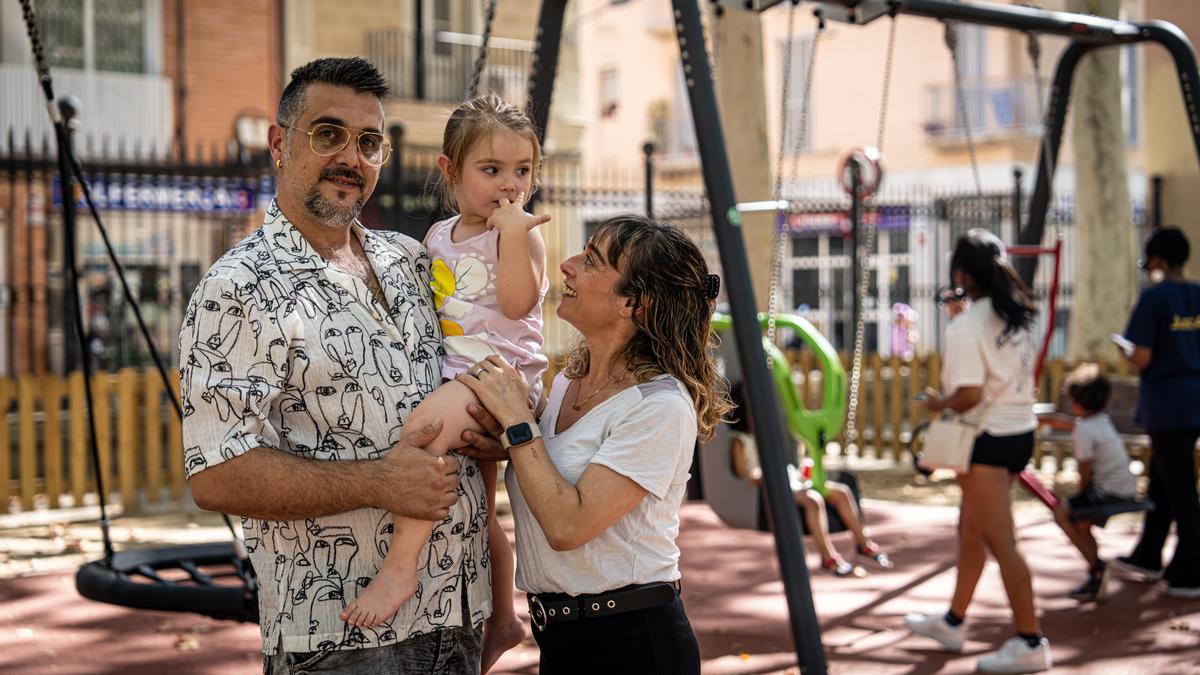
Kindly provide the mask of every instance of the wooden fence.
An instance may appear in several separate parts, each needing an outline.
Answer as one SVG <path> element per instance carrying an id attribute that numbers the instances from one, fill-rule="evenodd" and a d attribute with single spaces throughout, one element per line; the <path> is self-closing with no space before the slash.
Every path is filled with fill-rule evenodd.
<path id="1" fill-rule="evenodd" d="M 81 371 L 67 377 L 22 375 L 14 379 L 0 379 L 0 410 L 7 411 L 7 423 L 0 424 L 0 505 L 27 510 L 43 503 L 51 509 L 69 504 L 80 505 L 86 494 L 95 492 L 95 479 L 88 442 L 87 396 Z M 128 368 L 115 373 L 95 373 L 92 386 L 101 469 L 109 495 L 118 495 L 125 507 L 181 500 L 185 489 L 181 426 L 156 370 Z M 172 386 L 178 390 L 178 373 L 172 373 Z"/>
<path id="2" fill-rule="evenodd" d="M 0 410 L 7 411 L 7 423 L 0 425 L 0 504 L 18 510 L 81 504 L 86 494 L 95 492 L 95 482 L 87 439 L 86 395 L 81 372 L 67 376 L 25 376 L 0 380 Z M 181 426 L 156 370 L 129 368 L 113 373 L 96 374 L 93 389 L 102 472 L 111 499 L 116 498 L 127 508 L 181 500 L 185 494 Z M 937 354 L 909 361 L 872 354 L 865 357 L 858 417 L 862 438 L 860 454 L 865 457 L 902 459 L 913 428 L 928 417 L 912 400 L 915 394 L 940 381 L 941 361 Z M 795 379 L 810 408 L 820 406 L 821 378 L 809 352 L 791 353 Z M 1049 363 L 1039 387 L 1045 401 L 1056 402 L 1068 364 L 1057 361 Z M 1060 466 L 1064 449 L 1040 448 L 1035 460 L 1039 465 L 1047 456 L 1056 455 Z M 1116 364 L 1106 364 L 1106 371 L 1127 374 Z M 174 372 L 172 385 L 178 390 L 178 374 Z"/>

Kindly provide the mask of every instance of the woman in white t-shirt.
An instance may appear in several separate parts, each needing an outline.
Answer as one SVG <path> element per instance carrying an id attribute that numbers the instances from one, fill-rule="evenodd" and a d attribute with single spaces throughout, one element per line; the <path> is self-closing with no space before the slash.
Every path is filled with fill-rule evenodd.
<path id="1" fill-rule="evenodd" d="M 554 382 L 539 428 L 526 401 L 526 380 L 499 357 L 490 357 L 460 377 L 499 423 L 510 463 L 505 477 L 516 528 L 517 586 L 528 593 L 535 638 L 541 650 L 540 673 L 699 673 L 699 649 L 679 596 L 679 515 L 697 436 L 708 436 L 730 406 L 711 357 L 714 338 L 709 324 L 718 285 L 697 246 L 675 227 L 625 215 L 602 223 L 579 254 L 563 262 L 562 300 L 556 312 L 583 336 Z"/>
<path id="2" fill-rule="evenodd" d="M 989 552 L 997 560 L 1013 613 L 1017 633 L 996 652 L 978 661 L 979 672 L 1038 672 L 1051 666 L 1049 643 L 1041 634 L 1035 610 L 1030 571 L 1017 546 L 1010 499 L 1010 485 L 1032 457 L 1037 420 L 1033 412 L 1037 344 L 1032 329 L 1036 311 L 1031 294 L 1007 260 L 1004 244 L 987 230 L 974 229 L 959 238 L 951 262 L 952 282 L 965 291 L 972 304 L 950 322 L 945 331 L 942 392 L 929 389 L 925 405 L 934 414 L 949 409 L 980 426 L 981 433 L 974 445 L 968 471 L 957 478 L 962 490 L 956 587 L 946 615 L 909 615 L 905 621 L 913 632 L 935 639 L 950 651 L 961 651 L 965 636 L 964 619 Z"/>

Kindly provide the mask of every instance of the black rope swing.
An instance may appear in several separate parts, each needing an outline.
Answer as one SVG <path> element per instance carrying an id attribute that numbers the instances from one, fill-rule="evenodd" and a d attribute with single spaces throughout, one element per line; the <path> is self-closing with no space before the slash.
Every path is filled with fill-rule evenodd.
<path id="1" fill-rule="evenodd" d="M 79 297 L 76 240 L 75 182 L 77 181 L 120 282 L 127 305 L 131 308 L 177 415 L 182 418 L 181 404 L 168 378 L 166 368 L 156 348 L 91 195 L 89 184 L 72 146 L 72 133 L 78 105 L 68 96 L 55 103 L 50 71 L 46 62 L 31 0 L 20 0 L 39 81 L 55 132 L 63 201 L 64 243 L 68 252 L 68 299 L 82 358 L 87 406 L 90 455 L 98 496 L 104 557 L 80 567 L 76 575 L 76 589 L 87 599 L 134 608 L 197 613 L 215 618 L 257 623 L 257 581 L 244 546 L 228 515 L 221 514 L 233 537 L 233 542 L 114 553 L 109 527 L 105 491 L 97 443 L 92 384 L 92 365 L 88 357 L 87 340 Z"/>
<path id="2" fill-rule="evenodd" d="M 68 97 L 55 102 L 50 71 L 45 60 L 32 0 L 20 0 L 40 85 L 55 132 L 63 197 L 64 243 L 69 253 L 68 278 L 69 296 L 83 364 L 89 426 L 90 455 L 96 481 L 104 555 L 102 559 L 83 565 L 76 574 L 76 588 L 81 595 L 95 601 L 138 609 L 194 613 L 224 620 L 258 623 L 257 580 L 244 545 L 229 516 L 221 514 L 233 537 L 232 542 L 113 552 L 97 441 L 91 383 L 92 373 L 78 292 L 78 268 L 75 241 L 75 181 L 79 186 L 120 281 L 126 303 L 132 310 L 177 415 L 182 419 L 182 407 L 140 311 L 91 195 L 89 184 L 72 146 L 73 119 L 78 105 Z M 485 64 L 496 0 L 487 0 L 484 6 L 484 27 L 467 96 L 474 96 Z"/>
<path id="3" fill-rule="evenodd" d="M 77 104 L 68 97 L 55 103 L 49 67 L 45 61 L 32 0 L 20 0 L 35 62 L 38 78 L 55 131 L 63 198 L 64 243 L 69 253 L 68 282 L 76 332 L 82 353 L 89 422 L 90 455 L 98 491 L 104 558 L 83 565 L 76 574 L 76 588 L 81 595 L 91 600 L 138 609 L 192 613 L 223 620 L 258 623 L 257 579 L 242 540 L 228 515 L 221 514 L 233 537 L 231 542 L 114 552 L 109 527 L 96 433 L 91 383 L 92 373 L 78 292 L 78 267 L 76 257 L 74 184 L 77 180 L 123 289 L 125 301 L 132 310 L 178 417 L 183 418 L 180 401 L 168 378 L 163 360 L 159 355 L 91 195 L 87 178 L 73 150 L 71 133 Z M 485 0 L 483 7 L 484 22 L 481 41 L 467 95 L 475 96 L 484 67 L 497 0 Z"/>

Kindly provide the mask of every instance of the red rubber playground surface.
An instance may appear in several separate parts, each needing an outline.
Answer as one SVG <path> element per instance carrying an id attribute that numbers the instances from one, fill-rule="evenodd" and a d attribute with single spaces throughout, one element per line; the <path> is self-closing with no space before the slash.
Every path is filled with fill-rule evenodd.
<path id="1" fill-rule="evenodd" d="M 975 660 L 1010 637 L 1007 607 L 997 567 L 988 564 L 969 617 L 969 639 L 963 655 L 936 652 L 931 643 L 903 630 L 903 616 L 908 611 L 944 612 L 953 584 L 954 508 L 865 500 L 864 506 L 875 537 L 894 557 L 898 568 L 863 578 L 835 578 L 821 572 L 813 576 L 814 591 L 831 673 L 862 674 L 973 673 Z M 86 601 L 75 594 L 71 574 L 52 574 L 0 581 L 0 673 L 261 673 L 257 627 L 219 622 L 195 616 L 133 611 Z M 1080 579 L 1082 564 L 1044 510 L 1023 509 L 1019 515 L 1021 546 L 1032 568 L 1044 629 L 1052 643 L 1057 673 L 1200 674 L 1200 601 L 1165 597 L 1160 587 L 1113 574 L 1103 603 L 1082 606 L 1064 596 Z M 786 610 L 771 538 L 767 534 L 726 528 L 704 503 L 690 503 L 684 506 L 682 535 L 685 604 L 700 640 L 705 674 L 799 673 L 791 647 Z M 1127 551 L 1136 536 L 1137 519 L 1115 521 L 1101 537 L 1102 554 L 1108 558 Z M 537 648 L 530 640 L 507 654 L 493 673 L 536 673 Z M 851 548 L 845 534 L 834 537 L 842 550 Z"/>

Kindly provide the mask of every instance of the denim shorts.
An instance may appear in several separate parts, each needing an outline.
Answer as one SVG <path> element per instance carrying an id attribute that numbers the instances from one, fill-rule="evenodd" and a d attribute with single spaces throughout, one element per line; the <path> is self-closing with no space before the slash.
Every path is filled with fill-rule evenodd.
<path id="1" fill-rule="evenodd" d="M 378 647 L 317 652 L 278 652 L 274 655 L 264 656 L 264 675 L 298 675 L 306 673 L 400 673 L 477 674 L 480 670 L 482 625 L 474 628 L 454 627 L 441 629 L 413 637 L 401 642 Z"/>

